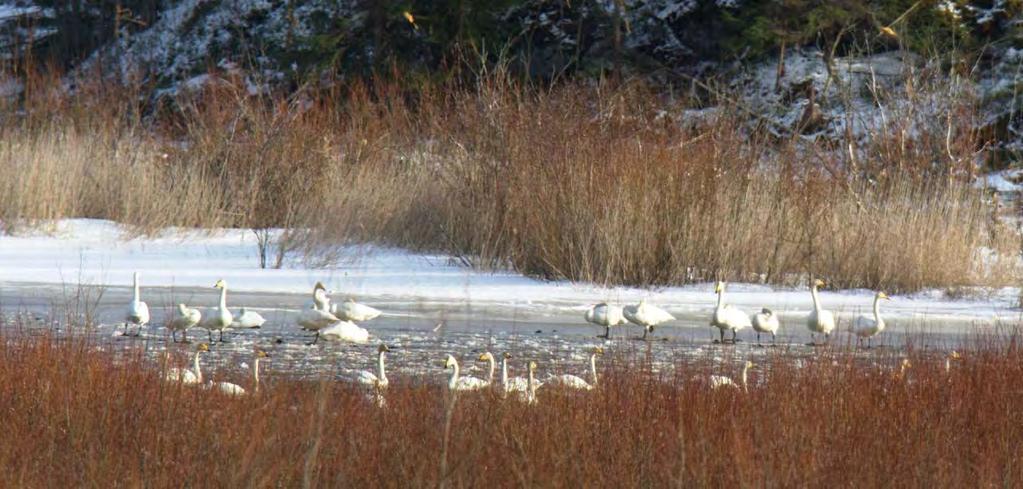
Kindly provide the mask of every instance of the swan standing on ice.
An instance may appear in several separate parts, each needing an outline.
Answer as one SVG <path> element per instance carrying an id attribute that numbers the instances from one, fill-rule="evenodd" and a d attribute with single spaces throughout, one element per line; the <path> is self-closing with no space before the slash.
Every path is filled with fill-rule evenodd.
<path id="1" fill-rule="evenodd" d="M 231 328 L 244 329 L 259 329 L 267 321 L 257 312 L 248 310 L 244 307 L 240 307 L 239 314 L 231 324 Z"/>
<path id="2" fill-rule="evenodd" d="M 751 323 L 753 328 L 757 334 L 757 344 L 760 345 L 760 337 L 761 333 L 770 333 L 772 337 L 772 345 L 776 344 L 776 334 L 780 327 L 780 323 L 773 311 L 767 308 L 763 308 L 761 312 L 753 315 Z"/>
<path id="3" fill-rule="evenodd" d="M 377 373 L 375 374 L 369 371 L 361 371 L 357 379 L 359 383 L 372 390 L 372 399 L 378 407 L 383 407 L 387 404 L 383 393 L 387 388 L 389 384 L 385 370 L 385 354 L 390 351 L 389 346 L 382 344 L 378 346 L 377 363 Z"/>
<path id="4" fill-rule="evenodd" d="M 310 307 L 301 311 L 297 319 L 298 325 L 304 329 L 316 332 L 314 339 L 310 344 L 314 344 L 318 342 L 321 330 L 340 321 L 337 317 L 329 312 L 329 298 L 326 293 L 326 289 L 321 282 L 317 282 L 314 287 L 313 292 L 313 301 Z"/>
<path id="5" fill-rule="evenodd" d="M 322 337 L 326 340 L 331 341 L 336 341 L 353 343 L 358 344 L 365 344 L 369 342 L 369 331 L 351 322 L 342 320 L 322 329 L 317 332 L 318 337 Z"/>
<path id="6" fill-rule="evenodd" d="M 878 291 L 875 295 L 873 302 L 873 315 L 870 317 L 864 315 L 858 316 L 851 326 L 851 332 L 857 336 L 857 343 L 860 343 L 865 337 L 867 341 L 867 348 L 870 348 L 871 344 L 872 338 L 884 331 L 886 325 L 883 319 L 881 318 L 879 309 L 881 300 L 891 300 L 883 291 Z"/>
<path id="7" fill-rule="evenodd" d="M 139 273 L 134 271 L 133 278 L 133 299 L 129 304 L 125 315 L 124 336 L 128 336 L 128 325 L 133 324 L 138 327 L 134 336 L 139 336 L 142 327 L 148 324 L 150 317 L 149 310 L 147 304 L 140 300 L 140 294 Z"/>
<path id="8" fill-rule="evenodd" d="M 811 292 L 814 308 L 807 317 L 807 326 L 811 333 L 811 344 L 815 346 L 816 342 L 815 334 L 820 333 L 825 335 L 826 340 L 830 338 L 831 333 L 835 327 L 835 322 L 834 317 L 830 311 L 825 310 L 821 304 L 818 293 L 818 287 L 825 287 L 825 281 L 817 279 L 812 283 Z"/>
<path id="9" fill-rule="evenodd" d="M 179 303 L 177 307 L 177 311 L 174 317 L 169 321 L 167 327 L 172 331 L 172 341 L 177 343 L 176 334 L 179 331 L 183 332 L 183 343 L 189 343 L 187 336 L 187 330 L 197 325 L 201 320 L 201 312 L 197 309 L 186 307 L 184 303 Z"/>
<path id="10" fill-rule="evenodd" d="M 605 334 L 603 338 L 610 339 L 610 328 L 616 326 L 622 325 L 626 323 L 622 308 L 617 306 L 606 304 L 608 303 L 600 303 L 591 307 L 584 315 L 585 320 L 594 324 L 605 327 Z"/>
<path id="11" fill-rule="evenodd" d="M 725 283 L 719 280 L 716 284 L 715 291 L 718 295 L 717 304 L 712 317 L 711 325 L 720 329 L 720 339 L 721 343 L 725 342 L 724 335 L 726 330 L 731 330 L 732 334 L 732 343 L 736 343 L 737 331 L 746 328 L 751 327 L 750 317 L 734 306 L 724 304 L 724 299 Z"/>
<path id="12" fill-rule="evenodd" d="M 224 343 L 223 334 L 224 329 L 230 327 L 233 321 L 233 316 L 226 304 L 227 284 L 222 278 L 215 283 L 214 288 L 218 288 L 221 290 L 219 303 L 217 307 L 207 311 L 199 326 L 207 330 L 209 335 L 209 341 L 213 343 L 212 330 L 219 330 L 219 341 Z"/>
<path id="13" fill-rule="evenodd" d="M 381 311 L 369 306 L 355 302 L 351 297 L 339 304 L 331 304 L 329 311 L 342 320 L 361 322 L 371 320 L 381 315 Z"/>
<path id="14" fill-rule="evenodd" d="M 203 380 L 200 365 L 200 354 L 209 351 L 208 344 L 204 343 L 200 343 L 197 347 L 194 357 L 192 370 L 181 368 L 171 368 L 166 371 L 164 379 L 168 382 L 179 382 L 185 384 L 201 384 Z"/>
<path id="15" fill-rule="evenodd" d="M 228 382 L 211 382 L 207 384 L 208 388 L 219 390 L 223 394 L 238 396 L 247 394 L 246 390 L 239 385 Z M 254 392 L 258 392 L 259 386 L 259 364 L 261 359 L 270 357 L 267 353 L 261 349 L 257 349 L 254 354 L 252 369 L 253 379 L 253 383 L 252 388 Z"/>
<path id="16" fill-rule="evenodd" d="M 448 383 L 449 389 L 453 391 L 469 391 L 482 389 L 488 386 L 489 383 L 481 379 L 470 377 L 459 377 L 460 369 L 457 361 L 453 356 L 448 354 L 444 366 L 445 369 L 451 368 L 451 376 Z"/>
<path id="17" fill-rule="evenodd" d="M 718 375 L 711 375 L 709 378 L 711 388 L 716 389 L 724 387 L 739 388 L 740 386 L 735 383 L 730 377 Z M 744 366 L 741 373 L 741 388 L 745 393 L 747 390 L 748 370 L 753 367 L 753 361 L 747 361 Z"/>
<path id="18" fill-rule="evenodd" d="M 655 306 L 647 304 L 646 300 L 642 299 L 637 305 L 624 306 L 623 311 L 623 315 L 629 321 L 644 328 L 642 339 L 646 339 L 648 333 L 653 332 L 655 326 L 662 323 L 675 320 L 671 314 Z"/>
<path id="19" fill-rule="evenodd" d="M 596 356 L 605 354 L 602 347 L 597 347 L 592 350 L 589 358 L 590 370 L 592 384 L 588 383 L 579 376 L 569 374 L 565 374 L 549 377 L 543 386 L 553 386 L 588 390 L 592 390 L 597 386 L 598 380 L 596 365 Z"/>

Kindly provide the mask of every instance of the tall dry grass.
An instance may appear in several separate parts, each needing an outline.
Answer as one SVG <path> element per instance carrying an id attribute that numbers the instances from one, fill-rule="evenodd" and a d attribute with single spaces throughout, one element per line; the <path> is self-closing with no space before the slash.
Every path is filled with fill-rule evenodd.
<path id="1" fill-rule="evenodd" d="M 936 286 L 1001 285 L 1015 280 L 1019 235 L 999 225 L 982 192 L 970 186 L 975 151 L 980 142 L 970 130 L 970 99 L 951 104 L 956 116 L 932 121 L 920 111 L 892 115 L 900 124 L 873 128 L 851 153 L 833 142 L 782 137 L 749 128 L 741 113 L 724 110 L 696 125 L 681 115 L 682 106 L 634 84 L 616 87 L 572 85 L 544 90 L 519 86 L 496 76 L 473 87 L 427 87 L 412 95 L 388 85 L 301 90 L 289 96 L 249 95 L 242 84 L 224 80 L 199 93 L 183 95 L 171 107 L 144 118 L 131 93 L 116 98 L 98 87 L 71 94 L 34 91 L 43 101 L 25 103 L 34 110 L 0 127 L 0 217 L 6 228 L 30 220 L 77 216 L 109 218 L 149 232 L 166 226 L 289 228 L 263 258 L 265 266 L 281 266 L 288 254 L 321 259 L 342 243 L 367 241 L 452 253 L 479 267 L 511 267 L 534 276 L 614 284 L 663 285 L 722 278 L 796 284 L 810 275 L 824 276 L 837 285 L 907 291 Z"/>
<path id="2" fill-rule="evenodd" d="M 364 392 L 341 380 L 297 381 L 270 370 L 258 395 L 230 399 L 211 391 L 161 382 L 161 369 L 133 348 L 110 355 L 85 341 L 42 337 L 6 336 L 0 346 L 0 424 L 5 436 L 0 448 L 0 483 L 6 487 L 133 486 L 295 487 L 300 486 L 416 487 L 543 486 L 548 487 L 723 486 L 851 486 L 1014 487 L 1023 480 L 1019 459 L 1023 445 L 1023 393 L 1014 385 L 1023 372 L 1023 359 L 1013 343 L 996 343 L 968 352 L 946 372 L 942 357 L 910 352 L 912 366 L 900 376 L 897 358 L 882 353 L 868 359 L 842 351 L 821 351 L 798 367 L 784 351 L 769 355 L 751 374 L 749 391 L 710 388 L 702 379 L 713 370 L 680 356 L 673 375 L 653 374 L 641 356 L 615 355 L 603 372 L 602 387 L 592 392 L 544 392 L 534 407 L 488 393 L 461 395 L 451 404 L 437 368 L 436 378 L 404 378 L 394 373 L 385 408 L 377 408 Z"/>

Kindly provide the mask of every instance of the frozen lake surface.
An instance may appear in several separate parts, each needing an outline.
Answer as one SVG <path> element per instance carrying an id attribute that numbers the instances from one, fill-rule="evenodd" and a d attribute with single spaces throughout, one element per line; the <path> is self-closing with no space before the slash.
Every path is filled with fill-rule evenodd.
<path id="1" fill-rule="evenodd" d="M 769 306 L 783 320 L 777 348 L 757 348 L 753 331 L 741 331 L 738 346 L 711 343 L 718 331 L 707 326 L 716 299 L 712 283 L 653 290 L 541 281 L 508 272 L 492 273 L 470 270 L 449 257 L 366 246 L 353 246 L 337 265 L 327 268 L 292 267 L 279 270 L 259 270 L 254 235 L 244 229 L 205 233 L 188 230 L 168 230 L 159 237 L 126 240 L 123 231 L 112 222 L 91 220 L 65 220 L 26 234 L 0 237 L 0 304 L 7 328 L 31 334 L 49 330 L 61 335 L 84 335 L 106 347 L 141 344 L 156 359 L 167 349 L 175 352 L 175 362 L 182 363 L 195 345 L 173 345 L 163 324 L 178 302 L 201 308 L 215 306 L 219 295 L 211 285 L 221 277 L 229 283 L 228 304 L 235 312 L 242 306 L 259 312 L 268 320 L 262 329 L 230 332 L 227 343 L 213 345 L 204 363 L 215 376 L 239 379 L 255 347 L 266 349 L 274 356 L 266 370 L 300 376 L 350 377 L 355 371 L 373 368 L 376 344 L 387 343 L 393 350 L 388 357 L 389 373 L 445 380 L 441 363 L 448 352 L 462 361 L 465 375 L 484 376 L 484 365 L 473 361 L 480 351 L 513 352 L 512 375 L 522 375 L 525 358 L 540 360 L 543 373 L 585 373 L 588 349 L 601 344 L 612 353 L 639 353 L 667 375 L 680 357 L 708 362 L 729 373 L 746 360 L 783 351 L 795 358 L 814 354 L 804 320 L 812 305 L 808 291 L 749 284 L 729 284 L 726 301 L 750 313 Z M 896 297 L 882 306 L 888 329 L 876 342 L 887 346 L 873 351 L 902 351 L 908 342 L 917 348 L 957 349 L 979 333 L 1007 333 L 1019 323 L 1020 313 L 1015 307 L 1019 289 L 1008 288 L 952 301 L 938 291 Z M 350 296 L 385 312 L 383 316 L 360 325 L 371 331 L 368 345 L 326 343 L 307 345 L 312 336 L 295 325 L 295 315 L 307 304 L 314 282 L 324 281 L 336 302 Z M 671 312 L 678 320 L 657 329 L 650 342 L 636 340 L 642 331 L 633 325 L 616 328 L 610 341 L 596 337 L 603 329 L 586 323 L 581 316 L 591 304 L 604 301 L 625 305 L 643 298 Z M 153 320 L 137 339 L 119 335 L 134 270 L 142 274 L 142 297 L 149 305 Z M 857 315 L 870 312 L 872 291 L 822 291 L 823 304 L 838 315 L 840 329 Z M 831 338 L 834 345 L 847 345 L 854 340 L 845 333 Z M 93 322 L 93 328 L 67 328 L 67 322 Z M 205 330 L 190 330 L 191 340 L 206 340 Z"/>

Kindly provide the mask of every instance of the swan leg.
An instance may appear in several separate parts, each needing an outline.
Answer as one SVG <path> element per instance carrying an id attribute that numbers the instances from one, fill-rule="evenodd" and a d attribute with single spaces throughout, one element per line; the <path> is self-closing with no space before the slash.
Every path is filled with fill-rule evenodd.
<path id="1" fill-rule="evenodd" d="M 173 343 L 177 343 L 178 342 L 176 338 L 176 330 L 172 330 L 172 341 Z"/>
<path id="2" fill-rule="evenodd" d="M 226 342 L 223 337 L 223 329 L 221 329 L 219 333 L 219 342 L 224 343 Z"/>
<path id="3" fill-rule="evenodd" d="M 761 345 L 761 343 L 760 332 L 758 331 L 756 336 L 757 338 L 757 344 L 760 345 Z"/>
<path id="4" fill-rule="evenodd" d="M 314 339 L 312 342 L 306 343 L 310 345 L 317 344 L 318 339 L 320 334 L 319 331 L 316 331 L 314 338 Z"/>
<path id="5" fill-rule="evenodd" d="M 188 335 L 187 330 L 186 328 L 183 332 L 183 338 L 182 342 L 183 344 L 187 344 L 191 342 L 188 339 Z"/>
<path id="6" fill-rule="evenodd" d="M 646 327 L 644 327 L 644 332 L 642 338 L 642 340 L 646 340 L 649 332 L 649 329 Z"/>
<path id="7" fill-rule="evenodd" d="M 772 346 L 776 346 L 776 333 L 773 333 L 772 331 Z"/>
<path id="8" fill-rule="evenodd" d="M 208 329 L 207 330 L 209 337 L 209 342 L 212 343 L 213 343 L 212 332 L 212 330 Z"/>
<path id="9" fill-rule="evenodd" d="M 720 337 L 720 342 L 723 344 L 725 340 L 724 339 L 724 329 L 719 329 Z"/>
<path id="10" fill-rule="evenodd" d="M 732 331 L 732 338 L 731 340 L 733 344 L 736 344 L 737 342 L 737 331 L 738 330 L 734 329 Z"/>

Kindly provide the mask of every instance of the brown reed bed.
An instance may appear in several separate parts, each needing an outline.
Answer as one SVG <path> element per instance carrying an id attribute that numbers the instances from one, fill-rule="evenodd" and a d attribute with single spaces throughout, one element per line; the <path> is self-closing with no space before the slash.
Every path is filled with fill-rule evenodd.
<path id="1" fill-rule="evenodd" d="M 944 356 L 909 350 L 912 366 L 900 372 L 897 354 L 881 352 L 868 357 L 846 350 L 821 349 L 797 363 L 783 348 L 753 368 L 748 389 L 711 389 L 703 379 L 713 370 L 704 362 L 680 359 L 670 374 L 653 374 L 640 356 L 612 355 L 602 370 L 602 386 L 593 392 L 542 392 L 538 404 L 530 406 L 489 393 L 462 394 L 451 404 L 438 364 L 436 378 L 407 378 L 393 374 L 385 408 L 377 408 L 361 390 L 342 380 L 298 381 L 268 366 L 264 386 L 257 395 L 231 399 L 207 390 L 161 382 L 161 366 L 131 347 L 111 355 L 85 340 L 8 335 L 0 344 L 0 428 L 5 436 L 0 448 L 0 484 L 6 487 L 133 486 L 295 487 L 299 486 L 416 487 L 527 486 L 564 487 L 765 486 L 770 487 L 1017 486 L 1023 478 L 1019 460 L 1023 446 L 1023 391 L 1015 386 L 1023 371 L 1023 359 L 1014 341 L 993 341 L 966 352 L 946 370 Z"/>
<path id="2" fill-rule="evenodd" d="M 996 220 L 983 192 L 971 186 L 975 150 L 983 144 L 972 131 L 971 100 L 951 101 L 955 117 L 938 120 L 910 107 L 891 115 L 900 124 L 875 128 L 861 139 L 813 141 L 750 128 L 743 113 L 725 109 L 697 121 L 683 114 L 684 102 L 668 100 L 637 85 L 609 86 L 568 85 L 544 90 L 520 86 L 496 76 L 475 86 L 426 86 L 412 95 L 385 84 L 301 91 L 291 95 L 249 96 L 243 84 L 227 81 L 179 98 L 172 106 L 144 117 L 129 87 L 105 88 L 84 81 L 76 94 L 33 90 L 25 114 L 0 125 L 0 222 L 7 231 L 31 222 L 66 217 L 106 217 L 147 233 L 169 226 L 289 228 L 265 264 L 278 267 L 288 255 L 323 260 L 345 242 L 372 242 L 451 253 L 478 267 L 509 267 L 533 276 L 617 284 L 658 285 L 722 279 L 790 284 L 821 275 L 837 286 L 909 291 L 925 288 L 1007 284 L 1016 281 L 1019 235 Z"/>

